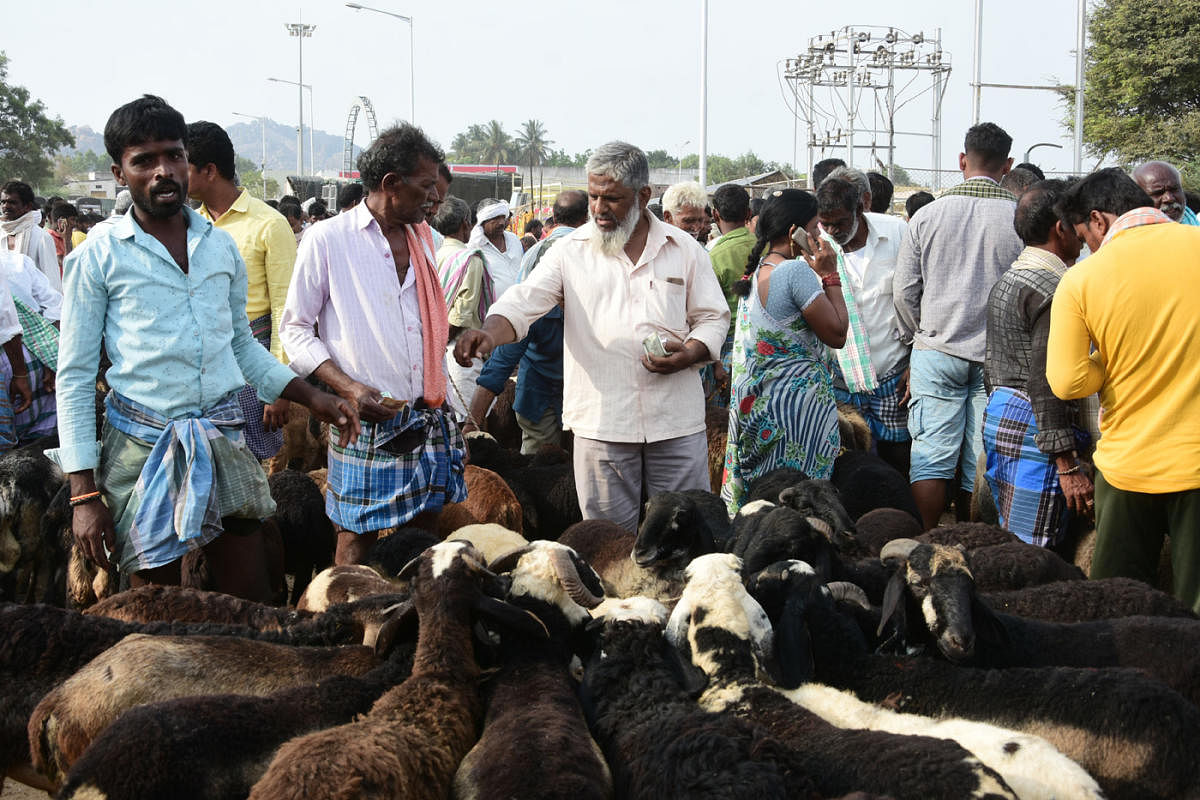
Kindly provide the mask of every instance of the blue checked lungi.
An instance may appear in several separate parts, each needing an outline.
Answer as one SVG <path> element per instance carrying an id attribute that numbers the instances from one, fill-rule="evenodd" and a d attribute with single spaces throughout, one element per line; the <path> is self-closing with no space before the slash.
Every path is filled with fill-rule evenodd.
<path id="1" fill-rule="evenodd" d="M 1070 515 L 1058 481 L 1057 468 L 1051 455 L 1041 452 L 1034 441 L 1037 428 L 1029 398 L 1022 392 L 1006 387 L 998 387 L 991 394 L 984 413 L 982 433 L 987 462 L 986 477 L 994 497 L 1001 524 L 1024 541 L 1041 547 L 1058 543 L 1066 533 Z M 1088 437 L 1086 433 L 1076 430 L 1076 438 L 1081 450 L 1085 448 Z"/>
<path id="2" fill-rule="evenodd" d="M 46 391 L 43 379 L 43 364 L 23 345 L 24 370 L 28 375 L 33 396 L 33 400 L 29 408 L 18 414 L 12 415 L 12 405 L 9 406 L 10 421 L 13 428 L 13 435 L 15 443 L 26 443 L 57 432 L 57 419 L 56 394 Z M 0 384 L 6 394 L 11 382 L 12 370 L 7 358 L 0 358 Z M 6 424 L 0 421 L 0 426 Z"/>
<path id="3" fill-rule="evenodd" d="M 122 571 L 139 571 L 168 564 L 217 538 L 223 532 L 222 517 L 233 516 L 257 519 L 274 512 L 264 471 L 245 447 L 241 433 L 242 415 L 232 393 L 198 417 L 171 419 L 112 391 L 106 398 L 106 420 L 98 480 L 115 519 L 118 558 Z"/>
<path id="4" fill-rule="evenodd" d="M 359 438 L 344 449 L 337 444 L 338 430 L 331 426 L 328 462 L 326 505 L 327 515 L 337 528 L 359 533 L 378 531 L 403 525 L 424 511 L 439 511 L 445 503 L 463 501 L 466 497 L 463 462 L 465 445 L 459 428 L 444 411 L 406 405 L 390 420 L 378 423 L 363 423 Z"/>
<path id="5" fill-rule="evenodd" d="M 244 432 L 247 446 L 257 459 L 261 461 L 272 457 L 278 453 L 283 444 L 283 430 L 267 431 L 264 427 L 262 421 L 264 405 L 258 397 L 256 389 L 247 384 L 237 395 L 237 400 L 245 419 Z M 272 337 L 271 314 L 269 313 L 250 322 L 251 334 L 265 348 L 269 350 Z"/>
<path id="6" fill-rule="evenodd" d="M 872 391 L 851 393 L 834 385 L 834 392 L 837 402 L 852 405 L 860 411 L 867 422 L 874 440 L 888 442 L 905 442 L 911 439 L 908 429 L 908 409 L 899 405 L 899 397 L 897 389 L 907 368 L 906 365 L 879 381 L 879 385 Z"/>

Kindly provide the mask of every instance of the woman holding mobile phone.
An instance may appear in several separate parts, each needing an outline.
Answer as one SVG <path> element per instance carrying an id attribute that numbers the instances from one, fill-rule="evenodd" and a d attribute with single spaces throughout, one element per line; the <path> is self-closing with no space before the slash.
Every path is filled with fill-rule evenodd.
<path id="1" fill-rule="evenodd" d="M 797 469 L 814 478 L 829 479 L 840 445 L 830 363 L 824 345 L 839 349 L 846 342 L 847 314 L 837 270 L 836 253 L 817 231 L 817 202 L 810 193 L 795 189 L 775 190 L 765 201 L 758 222 L 755 242 L 743 279 L 733 286 L 740 297 L 733 345 L 730 414 L 722 496 L 733 515 L 743 505 L 749 485 L 765 472 L 782 467 Z"/>

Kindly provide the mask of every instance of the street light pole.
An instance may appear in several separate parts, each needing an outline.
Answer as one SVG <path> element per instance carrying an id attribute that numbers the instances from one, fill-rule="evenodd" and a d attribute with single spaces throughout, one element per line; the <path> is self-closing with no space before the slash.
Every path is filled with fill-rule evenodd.
<path id="1" fill-rule="evenodd" d="M 266 118 L 263 116 L 247 114 L 239 112 L 231 112 L 233 115 L 258 120 L 260 124 L 262 139 L 262 146 L 260 166 L 260 173 L 262 185 L 262 199 L 266 201 L 266 184 L 265 165 L 266 149 L 265 122 Z"/>
<path id="2" fill-rule="evenodd" d="M 299 61 L 298 94 L 299 107 L 297 151 L 297 171 L 299 175 L 303 175 L 303 39 L 311 36 L 317 25 L 309 25 L 299 22 L 286 24 L 284 29 L 288 30 L 290 36 L 298 38 Z"/>
<path id="3" fill-rule="evenodd" d="M 1077 33 L 1076 66 L 1074 149 L 1073 170 L 1076 177 L 1082 174 L 1083 148 L 1084 106 L 1084 80 L 1086 53 L 1087 31 L 1087 0 L 1078 0 L 1077 19 L 1078 29 Z"/>
<path id="4" fill-rule="evenodd" d="M 347 1 L 344 6 L 359 11 L 369 11 L 393 17 L 408 23 L 410 28 L 410 123 L 415 125 L 415 51 L 414 46 L 415 38 L 413 17 L 400 14 Z"/>
<path id="5" fill-rule="evenodd" d="M 707 187 L 707 100 L 708 32 L 708 15 L 709 7 L 708 0 L 703 0 L 702 5 L 701 38 L 701 67 L 700 84 L 701 102 L 699 172 L 699 183 L 702 188 Z"/>
<path id="6" fill-rule="evenodd" d="M 313 90 L 312 84 L 298 84 L 297 82 L 279 78 L 269 77 L 268 80 L 274 82 L 297 86 L 302 88 L 308 90 L 310 96 L 309 109 L 310 122 L 309 141 L 309 170 L 310 174 L 315 175 L 314 156 L 314 144 L 315 136 Z"/>

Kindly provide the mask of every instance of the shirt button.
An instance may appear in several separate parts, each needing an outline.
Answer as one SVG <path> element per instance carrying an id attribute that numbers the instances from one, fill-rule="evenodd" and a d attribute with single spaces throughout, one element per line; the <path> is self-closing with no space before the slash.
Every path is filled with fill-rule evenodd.
<path id="1" fill-rule="evenodd" d="M 189 291 L 189 296 L 194 297 L 195 293 L 194 289 Z"/>

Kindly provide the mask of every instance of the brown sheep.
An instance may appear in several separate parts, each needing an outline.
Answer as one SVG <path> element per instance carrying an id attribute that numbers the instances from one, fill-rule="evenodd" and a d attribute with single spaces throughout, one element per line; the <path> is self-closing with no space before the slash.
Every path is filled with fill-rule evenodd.
<path id="1" fill-rule="evenodd" d="M 444 539 L 455 531 L 467 525 L 481 523 L 496 523 L 520 534 L 523 530 L 522 508 L 511 488 L 498 474 L 490 470 L 468 464 L 464 472 L 467 496 L 463 502 L 445 504 L 438 518 L 438 534 Z"/>
<path id="2" fill-rule="evenodd" d="M 333 604 L 350 602 L 374 595 L 395 593 L 401 590 L 400 585 L 387 579 L 370 567 L 361 565 L 337 565 L 324 570 L 315 577 L 305 590 L 296 605 L 296 611 L 325 611 Z"/>
<path id="3" fill-rule="evenodd" d="M 715 494 L 720 493 L 723 480 L 728 428 L 729 414 L 727 409 L 712 408 L 707 411 L 705 420 L 706 430 L 709 474 L 711 491 Z"/>
<path id="4" fill-rule="evenodd" d="M 309 472 L 326 466 L 328 442 L 328 424 L 318 423 L 306 407 L 293 402 L 288 413 L 288 419 L 283 429 L 284 444 L 280 451 L 269 461 L 269 474 L 273 474 L 287 468 L 295 469 L 304 472 Z"/>
<path id="5" fill-rule="evenodd" d="M 226 693 L 263 696 L 288 688 L 312 683 L 334 675 L 362 675 L 380 664 L 372 648 L 356 645 L 337 647 L 296 647 L 226 636 L 193 636 L 181 637 L 132 634 L 108 649 L 44 696 L 31 714 L 28 727 L 30 748 L 35 768 L 58 784 L 94 738 L 116 718 L 132 707 L 185 696 Z"/>

